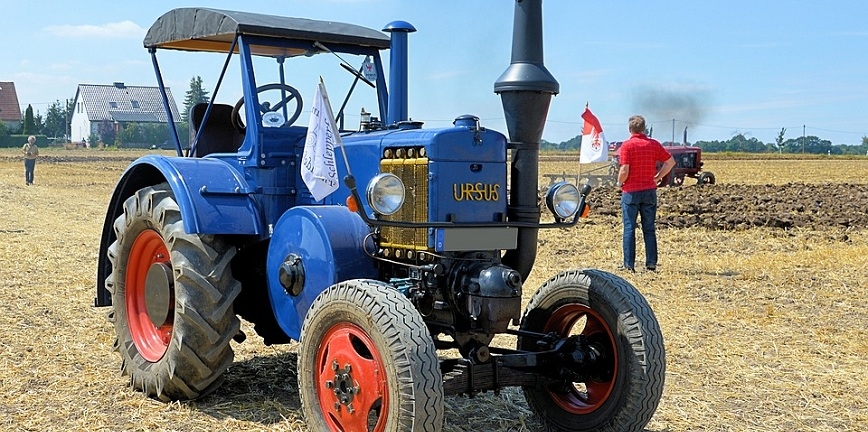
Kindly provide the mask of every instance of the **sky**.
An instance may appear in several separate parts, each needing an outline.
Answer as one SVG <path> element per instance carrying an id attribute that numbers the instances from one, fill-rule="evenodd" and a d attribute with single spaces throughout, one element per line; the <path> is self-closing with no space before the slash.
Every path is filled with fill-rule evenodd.
<path id="1" fill-rule="evenodd" d="M 785 127 L 784 139 L 814 136 L 839 144 L 859 144 L 868 133 L 868 1 L 813 2 L 776 0 L 622 1 L 544 0 L 544 64 L 560 84 L 559 94 L 553 98 L 542 139 L 560 143 L 581 134 L 581 115 L 586 103 L 601 122 L 608 141 L 627 139 L 627 119 L 634 114 L 643 114 L 657 139 L 681 141 L 686 127 L 689 142 L 729 139 L 738 134 L 772 144 Z M 1 0 L 0 81 L 14 81 L 22 110 L 29 105 L 43 114 L 52 102 L 74 98 L 77 84 L 157 85 L 150 56 L 141 44 L 146 31 L 159 16 L 175 7 L 196 6 L 353 23 L 379 30 L 394 20 L 408 21 L 418 30 L 409 37 L 409 116 L 429 127 L 445 127 L 463 113 L 479 116 L 482 126 L 506 132 L 501 102 L 493 90 L 494 83 L 509 64 L 514 0 L 310 0 L 228 1 L 204 0 L 191 4 L 175 0 L 40 2 Z M 208 91 L 216 83 L 223 57 L 176 52 L 163 58 L 157 53 L 164 79 L 180 105 L 192 77 L 201 76 Z M 305 70 L 304 59 L 293 59 L 286 80 L 306 95 L 314 95 L 317 70 Z M 221 96 L 234 101 L 239 95 L 236 83 L 220 88 Z M 333 105 L 346 90 L 326 79 Z M 348 107 L 348 112 L 358 113 L 360 107 Z"/>

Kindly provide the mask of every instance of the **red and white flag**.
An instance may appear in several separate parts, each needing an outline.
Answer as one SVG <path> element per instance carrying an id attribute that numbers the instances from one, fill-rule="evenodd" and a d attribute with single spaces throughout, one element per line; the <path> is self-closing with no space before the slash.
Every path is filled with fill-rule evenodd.
<path id="1" fill-rule="evenodd" d="M 608 158 L 608 145 L 605 139 L 602 127 L 598 119 L 589 109 L 587 104 L 585 110 L 581 116 L 584 121 L 581 144 L 580 155 L 580 163 L 606 162 Z"/>

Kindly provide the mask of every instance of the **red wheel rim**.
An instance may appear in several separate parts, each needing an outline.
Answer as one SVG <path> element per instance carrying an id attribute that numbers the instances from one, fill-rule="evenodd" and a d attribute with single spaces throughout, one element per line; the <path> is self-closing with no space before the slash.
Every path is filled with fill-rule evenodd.
<path id="1" fill-rule="evenodd" d="M 372 339 L 361 327 L 350 323 L 341 323 L 330 328 L 324 336 L 317 350 L 316 361 L 315 379 L 318 398 L 324 419 L 330 430 L 341 431 L 384 431 L 388 409 L 388 383 L 382 359 Z"/>
<path id="2" fill-rule="evenodd" d="M 149 270 L 154 263 L 170 263 L 170 255 L 161 236 L 156 231 L 146 230 L 139 234 L 132 245 L 127 266 L 125 282 L 127 319 L 132 340 L 141 356 L 147 361 L 155 362 L 161 359 L 167 350 L 173 330 L 172 320 L 168 319 L 160 326 L 155 325 L 148 313 L 146 299 L 146 278 Z"/>
<path id="3" fill-rule="evenodd" d="M 556 332 L 563 337 L 579 334 L 583 335 L 586 340 L 592 340 L 605 354 L 606 367 L 610 372 L 607 378 L 599 380 L 590 380 L 583 383 L 573 383 L 566 391 L 558 391 L 548 390 L 553 401 L 564 410 L 574 414 L 587 414 L 593 412 L 605 403 L 614 388 L 617 375 L 618 359 L 614 336 L 610 328 L 599 314 L 586 306 L 578 304 L 569 304 L 557 308 L 547 322 L 545 328 L 545 332 Z"/>

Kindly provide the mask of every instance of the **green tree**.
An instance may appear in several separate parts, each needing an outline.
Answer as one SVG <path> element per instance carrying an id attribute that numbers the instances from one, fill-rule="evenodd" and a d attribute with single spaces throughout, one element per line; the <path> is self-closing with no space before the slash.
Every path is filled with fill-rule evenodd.
<path id="1" fill-rule="evenodd" d="M 789 153 L 802 153 L 803 151 L 807 154 L 826 154 L 832 151 L 832 146 L 831 142 L 827 140 L 823 140 L 816 136 L 805 136 L 786 140 L 783 144 L 785 151 Z M 841 151 L 837 151 L 832 153 L 837 153 Z"/>
<path id="2" fill-rule="evenodd" d="M 101 148 L 103 144 L 98 133 L 91 133 L 87 138 L 87 140 L 91 147 L 96 148 L 99 146 Z"/>
<path id="3" fill-rule="evenodd" d="M 128 123 L 118 132 L 116 142 L 119 148 L 122 147 L 131 147 L 135 144 L 138 144 L 142 142 L 139 126 L 137 123 Z"/>
<path id="4" fill-rule="evenodd" d="M 181 115 L 183 122 L 189 122 L 189 113 L 193 106 L 199 103 L 208 103 L 210 99 L 208 91 L 204 90 L 201 76 L 196 76 L 190 79 L 190 89 L 186 92 L 184 102 L 184 109 Z"/>
<path id="5" fill-rule="evenodd" d="M 161 148 L 166 147 L 171 147 L 169 125 L 161 123 L 139 123 L 132 122 L 126 123 L 116 136 L 116 145 L 119 147 L 145 147 L 156 146 Z"/>
<path id="6" fill-rule="evenodd" d="M 36 125 L 33 109 L 32 106 L 28 104 L 25 113 L 23 127 L 23 134 L 28 135 L 34 135 L 38 133 L 37 123 Z"/>
<path id="7" fill-rule="evenodd" d="M 185 122 L 176 122 L 175 127 L 178 134 L 179 141 L 183 148 L 189 147 L 190 143 L 189 122 Z M 167 140 L 170 142 L 166 145 L 170 147 L 174 145 L 174 141 L 170 132 L 167 127 Z"/>
<path id="8" fill-rule="evenodd" d="M 43 133 L 50 137 L 66 137 L 68 124 L 69 120 L 68 105 L 58 100 L 49 106 L 45 116 L 43 127 Z"/>
<path id="9" fill-rule="evenodd" d="M 696 141 L 695 146 L 699 147 L 705 152 L 736 152 L 761 153 L 773 151 L 771 143 L 768 145 L 753 137 L 749 138 L 739 132 L 727 141 Z"/>
<path id="10" fill-rule="evenodd" d="M 156 145 L 162 148 L 166 142 L 169 141 L 171 136 L 168 124 L 156 123 L 149 123 L 147 124 L 140 124 L 141 134 L 143 142 L 152 145 Z"/>
<path id="11" fill-rule="evenodd" d="M 784 137 L 786 130 L 786 128 L 782 128 L 775 140 L 775 146 L 777 149 L 779 153 L 781 153 L 783 148 Z"/>
<path id="12" fill-rule="evenodd" d="M 108 120 L 104 120 L 99 123 L 98 128 L 98 132 L 101 142 L 108 146 L 115 144 L 117 134 L 115 128 L 115 124 Z"/>
<path id="13" fill-rule="evenodd" d="M 34 118 L 34 122 L 36 126 L 37 135 L 38 134 L 40 134 L 45 135 L 44 126 L 44 120 L 42 114 L 38 111 L 36 111 Z"/>

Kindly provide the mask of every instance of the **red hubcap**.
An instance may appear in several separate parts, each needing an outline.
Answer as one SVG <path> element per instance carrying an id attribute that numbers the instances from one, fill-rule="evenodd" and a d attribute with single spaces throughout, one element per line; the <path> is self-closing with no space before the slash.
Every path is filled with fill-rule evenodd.
<path id="1" fill-rule="evenodd" d="M 170 255 L 161 236 L 156 231 L 146 230 L 139 234 L 135 240 L 130 251 L 125 280 L 127 319 L 132 340 L 141 356 L 147 361 L 155 362 L 161 359 L 167 350 L 172 335 L 173 323 L 171 318 L 173 314 L 172 293 L 167 289 L 164 295 L 169 297 L 160 299 L 159 301 L 168 305 L 168 309 L 164 315 L 158 317 L 149 315 L 148 302 L 153 300 L 148 298 L 148 274 L 154 265 L 170 265 Z"/>
<path id="2" fill-rule="evenodd" d="M 356 325 L 349 323 L 342 323 L 334 326 L 326 333 L 317 351 L 315 376 L 318 397 L 323 416 L 330 430 L 339 431 L 384 431 L 388 408 L 388 386 L 383 363 L 374 343 L 365 331 Z"/>
<path id="3" fill-rule="evenodd" d="M 556 332 L 563 337 L 580 334 L 590 343 L 603 353 L 604 369 L 611 372 L 602 377 L 596 377 L 582 383 L 574 383 L 565 391 L 549 391 L 553 401 L 563 409 L 574 414 L 587 414 L 596 410 L 608 399 L 614 387 L 617 374 L 617 366 L 618 362 L 616 346 L 612 331 L 599 314 L 586 306 L 578 304 L 569 304 L 556 309 L 546 324 L 545 332 Z"/>

